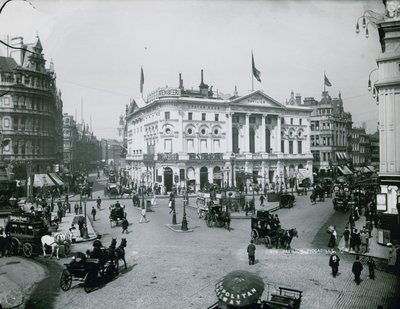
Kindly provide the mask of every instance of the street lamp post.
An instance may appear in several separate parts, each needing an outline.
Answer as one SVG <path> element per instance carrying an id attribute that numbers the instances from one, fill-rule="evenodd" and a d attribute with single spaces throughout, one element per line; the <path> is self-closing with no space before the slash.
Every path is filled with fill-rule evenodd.
<path id="1" fill-rule="evenodd" d="M 173 209 L 172 224 L 175 225 L 177 224 L 176 216 L 175 203 L 175 195 L 172 191 L 172 195 L 171 200 Z"/>
<path id="2" fill-rule="evenodd" d="M 188 225 L 186 217 L 186 204 L 188 201 L 188 193 L 186 189 L 185 191 L 185 195 L 183 199 L 183 216 L 182 220 L 181 229 L 183 231 L 187 231 L 188 229 Z M 174 211 L 175 213 L 175 210 Z"/>
<path id="3" fill-rule="evenodd" d="M 86 200 L 86 196 L 83 200 L 84 206 L 84 221 L 83 234 L 83 238 L 88 239 L 86 238 L 90 238 L 88 237 L 87 220 L 87 216 L 86 211 L 87 213 Z"/>

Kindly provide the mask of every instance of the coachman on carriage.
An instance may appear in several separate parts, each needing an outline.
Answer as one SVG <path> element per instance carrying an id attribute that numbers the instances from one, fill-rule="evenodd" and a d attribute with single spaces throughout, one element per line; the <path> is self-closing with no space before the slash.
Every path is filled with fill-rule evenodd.
<path id="1" fill-rule="evenodd" d="M 267 211 L 257 211 L 257 216 L 252 216 L 251 221 L 251 239 L 253 239 L 254 243 L 259 244 L 262 240 L 266 247 L 272 247 L 274 244 L 276 248 L 280 247 L 286 249 L 290 249 L 291 242 L 293 237 L 298 237 L 297 230 L 295 229 L 286 230 L 281 227 L 279 219 L 276 214 L 275 217 Z"/>
<path id="2" fill-rule="evenodd" d="M 109 218 L 111 227 L 116 226 L 126 218 L 126 213 L 124 210 L 125 206 L 124 205 L 120 205 L 118 201 L 117 202 L 116 204 L 111 204 L 109 208 L 110 212 Z"/>

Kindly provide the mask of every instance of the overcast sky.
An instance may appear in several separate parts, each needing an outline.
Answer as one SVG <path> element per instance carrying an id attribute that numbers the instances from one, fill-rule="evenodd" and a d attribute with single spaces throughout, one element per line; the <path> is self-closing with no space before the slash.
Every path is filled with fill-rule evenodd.
<path id="1" fill-rule="evenodd" d="M 75 116 L 81 121 L 81 103 L 83 99 L 83 118 L 86 123 L 90 123 L 97 138 L 113 138 L 117 136 L 118 120 L 131 98 L 140 98 L 140 67 L 143 66 L 145 79 L 144 88 L 145 95 L 159 87 L 176 87 L 181 72 L 185 88 L 198 88 L 200 81 L 200 70 L 204 68 L 204 82 L 220 92 L 232 94 L 236 85 L 240 95 L 246 95 L 251 88 L 251 51 L 253 50 L 256 67 L 261 73 L 261 83 L 255 82 L 255 89 L 260 89 L 281 103 L 290 98 L 290 92 L 300 93 L 302 97 L 314 97 L 319 100 L 323 89 L 324 71 L 333 86 L 326 88 L 333 98 L 341 92 L 345 110 L 352 113 L 355 125 L 360 125 L 365 120 L 368 133 L 376 131 L 379 110 L 367 87 L 368 75 L 376 66 L 376 59 L 380 52 L 379 38 L 376 29 L 369 25 L 370 38 L 366 39 L 363 32 L 357 35 L 355 29 L 357 20 L 367 8 L 383 14 L 384 8 L 382 1 L 254 1 L 248 0 L 226 1 L 138 1 L 61 1 L 32 0 L 33 5 L 17 0 L 7 4 L 0 16 L 0 38 L 5 40 L 7 36 L 23 36 L 25 43 L 35 42 L 36 34 L 40 37 L 48 63 L 53 59 L 57 76 L 57 85 L 61 89 L 65 112 Z M 0 55 L 6 55 L 6 50 L 0 47 Z M 377 73 L 372 73 L 372 81 L 377 80 Z"/>

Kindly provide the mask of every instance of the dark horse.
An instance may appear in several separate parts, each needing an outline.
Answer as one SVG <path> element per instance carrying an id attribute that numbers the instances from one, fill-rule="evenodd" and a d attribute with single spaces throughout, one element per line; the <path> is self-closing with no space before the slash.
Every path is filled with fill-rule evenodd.
<path id="1" fill-rule="evenodd" d="M 127 240 L 124 238 L 123 237 L 120 244 L 115 250 L 115 256 L 116 270 L 117 274 L 119 269 L 118 262 L 118 261 L 122 259 L 123 260 L 125 269 L 127 269 L 127 266 L 125 258 L 125 248 L 127 244 Z"/>
<path id="2" fill-rule="evenodd" d="M 292 248 L 290 247 L 293 237 L 298 237 L 298 233 L 296 229 L 294 228 L 293 228 L 289 230 L 281 229 L 280 228 L 277 232 L 278 240 L 280 243 L 281 247 L 288 250 Z"/>

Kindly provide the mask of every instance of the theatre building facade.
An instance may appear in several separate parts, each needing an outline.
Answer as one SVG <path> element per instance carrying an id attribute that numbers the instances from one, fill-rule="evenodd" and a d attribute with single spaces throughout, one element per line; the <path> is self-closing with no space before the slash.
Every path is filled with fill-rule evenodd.
<path id="1" fill-rule="evenodd" d="M 290 179 L 312 178 L 312 155 L 310 149 L 310 138 L 309 134 L 311 109 L 300 104 L 290 106 L 281 104 L 261 91 L 255 91 L 243 96 L 238 96 L 236 90 L 234 96 L 226 100 L 214 95 L 211 88 L 204 84 L 203 77 L 198 91 L 184 89 L 182 79 L 178 88 L 160 88 L 151 93 L 140 109 L 135 100 L 131 102 L 127 116 L 127 167 L 133 182 L 140 186 L 152 187 L 156 184 L 169 192 L 174 186 L 196 191 L 208 184 L 215 183 L 222 187 L 233 186 L 250 188 L 256 184 L 262 189 L 267 185 L 270 189 L 277 184 L 289 186 Z"/>

